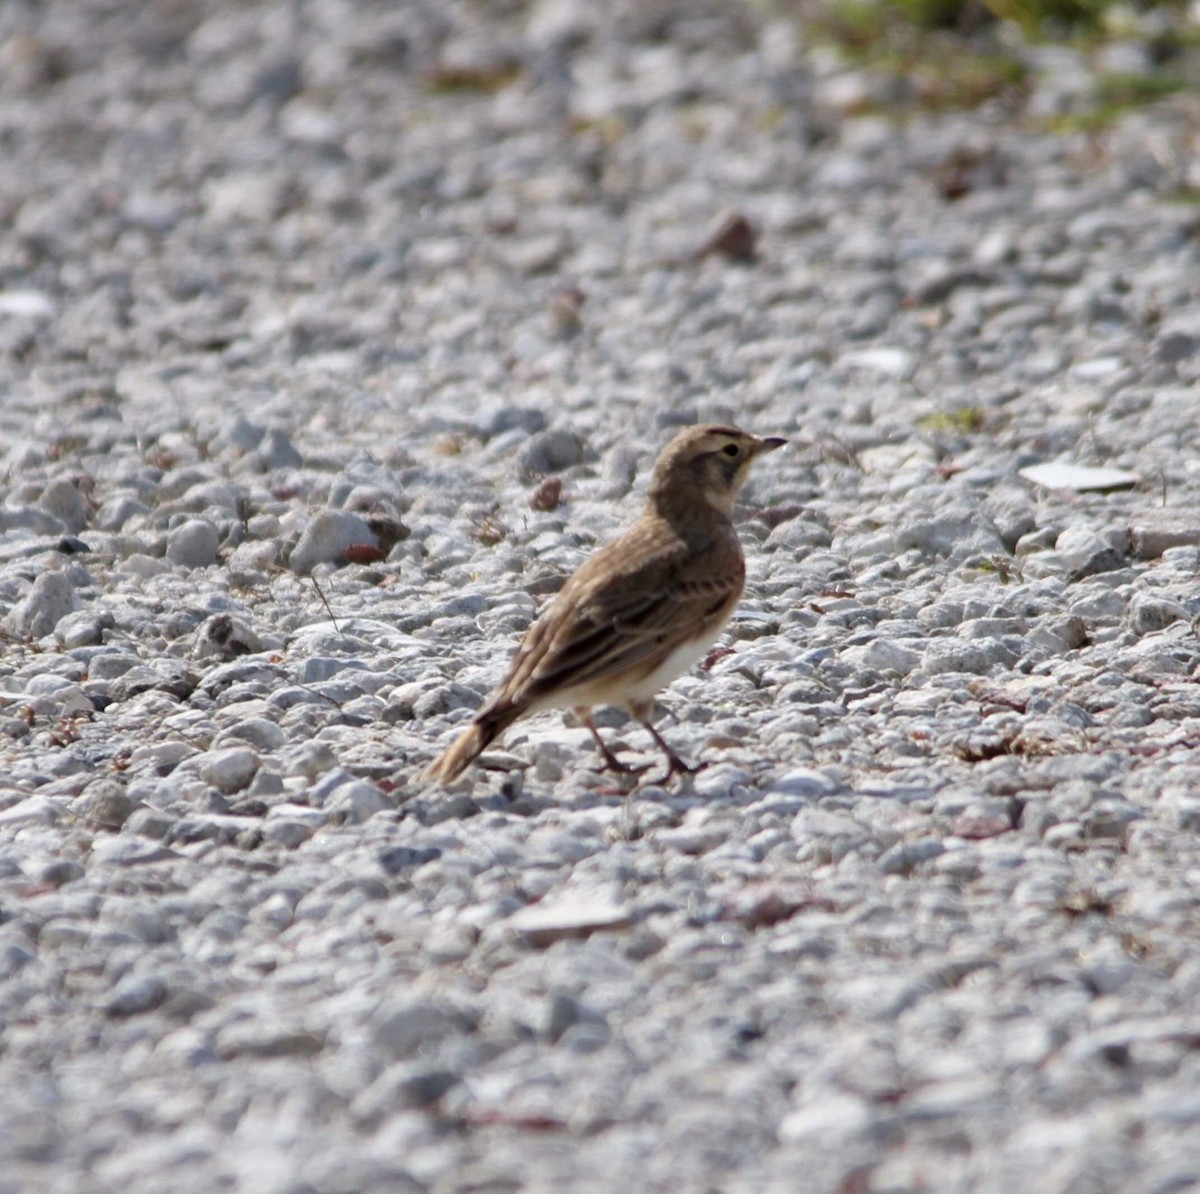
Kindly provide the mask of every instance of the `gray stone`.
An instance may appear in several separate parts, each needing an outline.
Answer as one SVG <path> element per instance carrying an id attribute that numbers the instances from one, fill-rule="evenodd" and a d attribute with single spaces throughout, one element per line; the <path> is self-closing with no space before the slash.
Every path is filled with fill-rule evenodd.
<path id="1" fill-rule="evenodd" d="M 138 803 L 118 781 L 109 779 L 102 779 L 94 782 L 73 802 L 71 808 L 72 814 L 93 830 L 114 832 L 123 826 L 137 807 Z"/>
<path id="2" fill-rule="evenodd" d="M 1094 532 L 1085 528 L 1069 528 L 1060 534 L 1055 544 L 1055 549 L 1070 572 L 1072 580 L 1076 581 L 1121 567 L 1126 562 L 1123 552 Z"/>
<path id="3" fill-rule="evenodd" d="M 1123 469 L 1087 467 L 1061 462 L 1053 462 L 1026 467 L 1020 470 L 1020 475 L 1029 481 L 1048 488 L 1073 490 L 1083 492 L 1129 488 L 1137 484 L 1140 479 L 1136 474 Z"/>
<path id="4" fill-rule="evenodd" d="M 199 757 L 199 773 L 202 779 L 224 793 L 233 793 L 246 787 L 251 781 L 260 764 L 259 754 L 249 747 L 231 747 L 224 749 L 212 750 Z"/>
<path id="5" fill-rule="evenodd" d="M 75 485 L 64 479 L 59 479 L 49 483 L 37 501 L 40 509 L 60 520 L 69 532 L 76 535 L 87 525 L 89 512 L 87 503 Z"/>
<path id="6" fill-rule="evenodd" d="M 790 769 L 771 782 L 771 791 L 788 795 L 814 799 L 836 791 L 838 786 L 830 777 L 814 769 L 801 767 Z"/>
<path id="7" fill-rule="evenodd" d="M 25 531 L 31 534 L 47 536 L 61 534 L 67 529 L 62 521 L 57 517 L 31 506 L 0 507 L 0 535 L 18 531 Z"/>
<path id="8" fill-rule="evenodd" d="M 288 749 L 280 759 L 284 776 L 300 776 L 310 781 L 314 781 L 326 772 L 337 765 L 337 757 L 328 743 L 319 741 L 300 742 Z"/>
<path id="9" fill-rule="evenodd" d="M 1191 622 L 1192 616 L 1188 609 L 1181 602 L 1160 594 L 1141 592 L 1135 594 L 1129 603 L 1127 616 L 1130 628 L 1138 635 L 1146 635 L 1166 628 L 1176 621 Z"/>
<path id="10" fill-rule="evenodd" d="M 30 943 L 13 936 L 0 933 L 0 981 L 7 981 L 36 958 L 36 951 Z"/>
<path id="11" fill-rule="evenodd" d="M 86 609 L 70 613 L 59 619 L 55 626 L 54 634 L 65 650 L 73 650 L 84 647 L 101 645 L 104 641 L 106 631 L 111 630 L 115 623 L 111 615 Z"/>
<path id="12" fill-rule="evenodd" d="M 220 744 L 227 745 L 232 741 L 245 742 L 260 752 L 272 752 L 284 747 L 287 741 L 287 737 L 283 730 L 274 722 L 264 717 L 252 717 L 234 724 L 221 733 Z"/>
<path id="13" fill-rule="evenodd" d="M 228 660 L 242 655 L 259 653 L 262 649 L 262 641 L 254 630 L 243 620 L 226 613 L 212 614 L 197 631 L 194 653 L 199 657 L 215 657 Z"/>
<path id="14" fill-rule="evenodd" d="M 374 784 L 361 781 L 354 781 L 339 786 L 331 798 L 324 805 L 334 821 L 343 821 L 353 824 L 361 824 L 377 813 L 395 807 Z"/>
<path id="15" fill-rule="evenodd" d="M 345 563 L 347 552 L 358 547 L 375 549 L 379 547 L 378 539 L 364 519 L 358 515 L 346 510 L 327 509 L 317 513 L 309 522 L 287 561 L 294 572 L 307 573 L 320 563 Z"/>
<path id="16" fill-rule="evenodd" d="M 461 1076 L 451 1071 L 419 1061 L 400 1062 L 391 1066 L 366 1090 L 352 1104 L 350 1112 L 356 1123 L 367 1127 L 376 1126 L 386 1118 L 394 1115 L 398 1108 L 431 1108 L 461 1082 Z M 414 1183 L 413 1194 L 419 1194 L 419 1189 Z"/>
<path id="17" fill-rule="evenodd" d="M 280 816 L 270 820 L 262 828 L 262 840 L 289 849 L 295 849 L 311 838 L 318 828 L 310 821 L 295 817 Z"/>
<path id="18" fill-rule="evenodd" d="M 417 848 L 406 846 L 396 846 L 384 851 L 379 857 L 379 863 L 388 874 L 399 874 L 415 869 L 442 856 L 441 850 L 435 847 Z"/>
<path id="19" fill-rule="evenodd" d="M 295 673 L 295 679 L 302 684 L 316 684 L 330 679 L 347 669 L 365 670 L 365 665 L 359 660 L 319 656 L 312 656 L 301 661 Z"/>
<path id="20" fill-rule="evenodd" d="M 521 909 L 508 919 L 507 927 L 535 946 L 545 947 L 562 940 L 588 936 L 595 932 L 625 928 L 630 924 L 630 914 L 626 905 L 612 891 L 575 891 L 564 894 L 551 901 L 545 901 Z"/>
<path id="21" fill-rule="evenodd" d="M 278 428 L 269 428 L 263 435 L 257 447 L 257 454 L 266 470 L 276 470 L 298 468 L 303 464 L 303 458 L 285 431 Z"/>
<path id="22" fill-rule="evenodd" d="M 888 640 L 879 638 L 864 646 L 846 649 L 841 656 L 842 660 L 852 666 L 885 673 L 891 673 L 903 676 L 914 670 L 921 662 L 921 654 L 916 650 Z"/>
<path id="23" fill-rule="evenodd" d="M 1136 523 L 1131 526 L 1129 533 L 1132 554 L 1139 560 L 1154 560 L 1174 548 L 1200 545 L 1200 523 L 1178 517 L 1145 523 Z"/>
<path id="24" fill-rule="evenodd" d="M 94 526 L 103 531 L 118 531 L 125 527 L 131 520 L 149 514 L 150 506 L 130 495 L 119 495 L 104 502 L 97 511 L 93 520 Z"/>
<path id="25" fill-rule="evenodd" d="M 925 651 L 921 667 L 926 674 L 932 676 L 957 672 L 984 675 L 998 667 L 1010 665 L 1016 659 L 1016 651 L 1000 640 L 992 638 L 982 638 L 971 640 L 956 640 L 940 639 L 931 641 Z"/>
<path id="26" fill-rule="evenodd" d="M 454 1009 L 428 1000 L 411 999 L 403 1001 L 385 1003 L 372 1018 L 370 1029 L 374 1045 L 387 1056 L 397 1060 L 417 1056 L 431 1057 L 436 1051 L 439 1044 L 463 1032 L 468 1025 Z"/>
<path id="27" fill-rule="evenodd" d="M 514 430 L 520 430 L 533 436 L 546 428 L 546 413 L 535 407 L 521 407 L 508 405 L 499 400 L 485 400 L 475 419 L 476 430 L 486 441 Z"/>
<path id="28" fill-rule="evenodd" d="M 219 430 L 217 442 L 224 445 L 231 445 L 243 452 L 250 452 L 257 447 L 265 433 L 264 427 L 248 419 L 243 414 L 237 413 Z"/>
<path id="29" fill-rule="evenodd" d="M 896 550 L 901 552 L 913 549 L 936 556 L 964 556 L 974 553 L 1006 553 L 1006 548 L 995 525 L 979 511 L 964 508 L 947 510 L 932 518 L 907 520 L 892 533 Z"/>
<path id="30" fill-rule="evenodd" d="M 84 867 L 77 861 L 70 859 L 52 859 L 29 869 L 30 878 L 37 884 L 57 888 L 81 879 L 85 875 Z"/>
<path id="31" fill-rule="evenodd" d="M 127 832 L 140 835 L 161 841 L 166 839 L 178 821 L 177 817 L 158 809 L 147 807 L 143 807 L 133 811 L 125 823 Z"/>
<path id="32" fill-rule="evenodd" d="M 921 840 L 900 842 L 888 849 L 879 859 L 879 865 L 884 874 L 907 875 L 920 865 L 940 856 L 945 850 L 944 844 L 939 840 L 930 838 Z"/>
<path id="33" fill-rule="evenodd" d="M 273 1019 L 238 1020 L 221 1028 L 216 1035 L 213 1049 L 221 1059 L 227 1061 L 237 1058 L 277 1059 L 282 1058 L 309 1058 L 321 1053 L 325 1046 L 325 1036 L 306 1027 Z"/>
<path id="34" fill-rule="evenodd" d="M 75 588 L 63 572 L 46 572 L 38 577 L 26 597 L 12 609 L 5 619 L 5 626 L 20 637 L 40 638 L 52 633 L 60 621 L 78 608 L 78 598 Z"/>
<path id="35" fill-rule="evenodd" d="M 168 537 L 166 552 L 167 559 L 178 566 L 191 569 L 207 567 L 215 562 L 220 540 L 217 528 L 205 519 L 191 519 L 172 530 Z"/>
<path id="36" fill-rule="evenodd" d="M 574 432 L 561 428 L 541 432 L 531 437 L 519 454 L 518 463 L 521 475 L 527 479 L 560 472 L 582 462 L 584 458 L 584 443 Z"/>
<path id="37" fill-rule="evenodd" d="M 1181 331 L 1169 331 L 1155 339 L 1154 352 L 1157 359 L 1168 364 L 1177 364 L 1194 356 L 1200 351 L 1200 337 Z"/>
<path id="38" fill-rule="evenodd" d="M 160 1005 L 167 997 L 168 987 L 165 981 L 158 975 L 131 975 L 116 985 L 104 1001 L 103 1007 L 108 1016 L 123 1017 L 150 1011 Z"/>

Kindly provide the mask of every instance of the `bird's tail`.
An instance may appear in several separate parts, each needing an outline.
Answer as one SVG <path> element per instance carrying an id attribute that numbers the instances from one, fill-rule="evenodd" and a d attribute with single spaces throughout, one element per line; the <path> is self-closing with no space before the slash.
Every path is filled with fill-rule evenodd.
<path id="1" fill-rule="evenodd" d="M 519 711 L 510 709 L 500 714 L 496 713 L 480 714 L 425 770 L 420 778 L 447 784 L 454 782 L 466 769 L 519 715 Z"/>

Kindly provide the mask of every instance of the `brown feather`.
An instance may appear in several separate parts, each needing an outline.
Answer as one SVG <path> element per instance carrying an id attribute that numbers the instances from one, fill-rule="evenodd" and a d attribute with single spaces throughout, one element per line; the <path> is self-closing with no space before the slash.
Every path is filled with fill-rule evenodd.
<path id="1" fill-rule="evenodd" d="M 482 709 L 471 724 L 454 741 L 422 774 L 422 779 L 439 781 L 444 784 L 453 783 L 466 769 L 508 725 L 520 715 L 514 710 L 508 715 L 485 716 Z"/>
<path id="2" fill-rule="evenodd" d="M 503 678 L 479 710 L 474 721 L 425 772 L 426 777 L 451 783 L 513 721 L 538 708 L 608 704 L 650 706 L 638 684 L 657 687 L 659 670 L 681 647 L 712 640 L 734 610 L 744 588 L 745 568 L 742 550 L 729 515 L 753 457 L 780 445 L 780 440 L 761 440 L 728 427 L 702 426 L 681 432 L 662 452 L 652 475 L 645 512 L 619 539 L 595 553 L 574 573 L 526 635 Z M 740 458 L 721 454 L 730 442 L 740 445 Z"/>
<path id="3" fill-rule="evenodd" d="M 530 632 L 489 704 L 531 706 L 563 687 L 595 683 L 664 656 L 683 643 L 705 635 L 711 617 L 735 606 L 744 584 L 744 560 L 733 529 L 708 546 L 699 562 L 694 548 L 661 519 L 646 515 L 618 540 L 593 556 L 573 575 Z"/>

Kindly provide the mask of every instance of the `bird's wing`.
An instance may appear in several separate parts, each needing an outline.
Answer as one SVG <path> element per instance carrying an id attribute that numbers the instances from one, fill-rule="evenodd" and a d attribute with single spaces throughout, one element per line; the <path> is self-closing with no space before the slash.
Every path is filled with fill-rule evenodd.
<path id="1" fill-rule="evenodd" d="M 552 691 L 600 680 L 643 664 L 650 667 L 679 646 L 699 637 L 736 602 L 744 582 L 744 565 L 736 538 L 699 557 L 683 541 L 659 528 L 635 529 L 590 559 L 570 580 L 541 618 L 531 628 L 489 705 L 527 704 Z"/>
<path id="2" fill-rule="evenodd" d="M 635 668 L 640 664 L 655 665 L 677 647 L 698 637 L 740 596 L 742 577 L 727 576 L 721 579 L 683 581 L 667 585 L 654 595 L 619 605 L 611 603 L 586 609 L 562 627 L 530 677 L 539 688 L 556 688 L 588 683 Z"/>

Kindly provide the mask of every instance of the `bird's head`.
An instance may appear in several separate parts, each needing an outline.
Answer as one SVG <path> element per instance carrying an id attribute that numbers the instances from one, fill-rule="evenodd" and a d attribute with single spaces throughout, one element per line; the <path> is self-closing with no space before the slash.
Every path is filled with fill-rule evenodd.
<path id="1" fill-rule="evenodd" d="M 679 432 L 660 453 L 650 481 L 648 499 L 661 513 L 668 514 L 709 507 L 730 515 L 738 493 L 747 478 L 751 465 L 757 457 L 783 446 L 788 441 L 778 437 L 762 438 L 730 426 L 714 424 L 704 424 L 687 428 Z"/>

